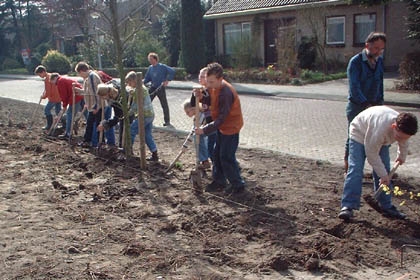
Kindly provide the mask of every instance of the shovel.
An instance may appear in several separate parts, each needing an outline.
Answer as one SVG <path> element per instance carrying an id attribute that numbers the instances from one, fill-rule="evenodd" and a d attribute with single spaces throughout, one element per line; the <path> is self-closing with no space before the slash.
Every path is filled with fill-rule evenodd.
<path id="1" fill-rule="evenodd" d="M 74 123 L 73 130 L 74 135 L 78 135 L 79 126 L 79 122 L 83 115 L 86 110 L 86 107 L 84 107 L 82 111 L 78 113 L 76 113 L 76 115 L 75 119 L 73 123 Z"/>
<path id="2" fill-rule="evenodd" d="M 192 170 L 190 174 L 190 179 L 194 188 L 198 190 L 200 189 L 202 184 L 201 180 L 202 176 L 201 172 L 199 169 L 199 163 L 200 165 L 199 156 L 199 148 L 200 136 L 196 134 L 195 137 L 195 146 L 196 160 L 196 164 L 195 169 Z M 195 118 L 194 123 L 195 129 L 199 128 L 200 124 L 200 118 L 199 101 L 197 97 L 195 100 Z M 194 87 L 194 89 L 202 90 L 202 86 L 198 87 Z"/>
<path id="3" fill-rule="evenodd" d="M 170 164 L 168 168 L 165 171 L 165 173 L 169 172 L 173 167 L 175 164 L 179 159 L 185 152 L 188 148 L 188 142 L 191 142 L 192 140 L 191 138 L 194 133 L 194 128 L 188 135 L 184 142 L 183 141 L 182 147 L 180 151 L 175 158 Z"/>
<path id="4" fill-rule="evenodd" d="M 374 198 L 377 202 L 379 198 L 379 197 L 383 191 L 385 185 L 383 184 L 382 183 L 376 191 L 375 190 L 374 196 Z M 394 165 L 390 172 L 389 171 L 389 176 L 390 180 L 391 180 L 394 174 L 398 168 L 400 164 L 398 161 L 394 164 Z"/>
<path id="5" fill-rule="evenodd" d="M 364 199 L 368 204 L 370 206 L 374 209 L 380 213 L 382 213 L 382 209 L 379 204 L 378 201 L 379 197 L 382 193 L 385 185 L 381 184 L 372 196 L 371 194 L 365 194 L 363 197 Z M 399 165 L 399 162 L 396 162 L 393 167 L 389 173 L 389 177 L 392 178 L 393 175 L 397 169 Z"/>
<path id="6" fill-rule="evenodd" d="M 50 129 L 47 133 L 48 136 L 53 136 L 58 124 L 61 120 L 61 119 L 66 111 L 68 109 L 64 108 L 66 109 L 62 109 L 59 113 Z"/>
<path id="7" fill-rule="evenodd" d="M 38 104 L 34 109 L 34 110 L 31 116 L 31 120 L 29 126 L 28 125 L 28 130 L 31 130 L 34 122 L 35 120 L 35 116 L 37 112 L 39 107 L 40 107 L 40 102 L 41 104 L 43 94 L 41 94 Z"/>
<path id="8" fill-rule="evenodd" d="M 73 137 L 73 132 L 75 117 L 76 106 L 75 99 L 75 90 L 73 85 L 72 92 L 72 111 L 71 126 L 70 133 L 68 141 L 69 141 L 69 144 L 71 144 L 71 141 Z"/>

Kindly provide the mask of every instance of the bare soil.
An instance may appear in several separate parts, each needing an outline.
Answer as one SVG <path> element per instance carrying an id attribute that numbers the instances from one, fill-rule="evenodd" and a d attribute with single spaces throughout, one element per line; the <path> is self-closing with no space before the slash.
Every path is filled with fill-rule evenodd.
<path id="1" fill-rule="evenodd" d="M 211 193 L 194 191 L 189 180 L 190 171 L 194 168 L 194 156 L 192 147 L 181 157 L 179 165 L 166 175 L 164 171 L 180 149 L 185 136 L 162 130 L 154 130 L 161 160 L 156 163 L 148 163 L 146 170 L 140 170 L 138 157 L 120 160 L 120 155 L 105 148 L 98 153 L 43 136 L 41 127 L 45 124 L 39 109 L 32 129 L 27 128 L 36 105 L 0 98 L 0 274 L 2 279 L 335 279 L 391 279 L 396 272 L 410 277 L 419 276 L 413 270 L 420 262 L 418 251 L 408 250 L 404 252 L 404 269 L 400 268 L 401 247 L 405 244 L 420 246 L 419 203 L 409 200 L 401 208 L 410 218 L 404 221 L 387 219 L 365 203 L 352 222 L 344 223 L 336 217 L 339 209 L 343 178 L 342 168 L 323 161 L 316 161 L 258 149 L 239 149 L 237 155 L 247 186 L 246 191 L 239 194 Z M 394 181 L 405 189 L 420 192 L 419 178 L 398 178 Z M 372 182 L 366 178 L 364 193 L 371 194 Z M 203 182 L 210 183 L 210 171 Z M 405 198 L 395 198 L 395 204 L 400 203 Z"/>

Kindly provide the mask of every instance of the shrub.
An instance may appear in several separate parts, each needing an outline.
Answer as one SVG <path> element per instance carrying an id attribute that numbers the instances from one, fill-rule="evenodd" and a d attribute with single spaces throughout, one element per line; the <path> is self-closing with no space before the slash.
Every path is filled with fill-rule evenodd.
<path id="1" fill-rule="evenodd" d="M 301 73 L 300 78 L 306 82 L 307 83 L 317 83 L 332 80 L 344 78 L 346 77 L 346 72 L 342 72 L 331 74 L 325 74 L 321 72 L 308 70 L 304 69 Z"/>
<path id="2" fill-rule="evenodd" d="M 420 90 L 420 51 L 416 51 L 418 52 L 409 53 L 405 56 L 399 66 L 399 71 L 401 75 L 402 81 L 401 87 L 404 89 L 413 90 Z"/>
<path id="3" fill-rule="evenodd" d="M 45 56 L 43 58 L 41 62 L 47 69 L 48 72 L 57 72 L 61 74 L 67 74 L 70 70 L 70 61 L 68 57 L 55 50 L 49 50 Z"/>
<path id="4" fill-rule="evenodd" d="M 301 42 L 298 48 L 298 51 L 297 58 L 299 62 L 299 67 L 302 69 L 309 69 L 313 70 L 315 66 L 316 54 L 316 48 L 313 42 L 313 40 L 307 37 L 302 37 Z"/>
<path id="5" fill-rule="evenodd" d="M 16 59 L 10 58 L 8 58 L 8 57 L 4 59 L 2 67 L 3 70 L 13 69 L 17 69 L 22 67 L 22 66 Z"/>
<path id="6" fill-rule="evenodd" d="M 48 50 L 52 49 L 51 48 L 51 44 L 48 42 L 44 43 L 42 43 L 36 47 L 34 53 L 39 53 L 40 56 L 43 57 L 47 54 Z"/>
<path id="7" fill-rule="evenodd" d="M 158 54 L 159 58 L 159 62 L 163 63 L 167 63 L 169 57 L 165 48 L 162 43 L 149 32 L 144 30 L 142 30 L 136 34 L 136 38 L 129 44 L 131 44 L 126 50 L 123 57 L 135 57 L 134 63 L 128 60 L 124 62 L 124 63 L 127 68 L 129 64 L 144 67 L 148 66 L 150 64 L 147 57 L 150 52 L 154 52 Z"/>

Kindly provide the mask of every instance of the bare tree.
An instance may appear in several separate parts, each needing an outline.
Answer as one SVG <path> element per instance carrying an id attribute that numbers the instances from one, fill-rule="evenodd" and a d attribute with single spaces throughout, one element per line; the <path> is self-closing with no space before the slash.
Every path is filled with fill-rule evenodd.
<path id="1" fill-rule="evenodd" d="M 315 47 L 320 58 L 320 61 L 322 65 L 323 71 L 326 74 L 328 70 L 325 43 L 325 35 L 326 33 L 325 20 L 329 13 L 327 7 L 312 7 L 304 9 L 298 9 L 298 17 L 303 20 L 303 25 L 309 28 L 307 31 L 309 32 L 308 37 L 311 37 L 313 43 Z"/>
<path id="2" fill-rule="evenodd" d="M 122 3 L 115 0 L 109 0 L 92 6 L 91 10 L 96 13 L 99 13 L 103 23 L 103 28 L 107 30 L 103 30 L 103 34 L 105 35 L 105 40 L 112 45 L 115 52 L 114 61 L 115 66 L 118 70 L 119 75 L 121 79 L 121 85 L 122 106 L 124 117 L 124 127 L 129 128 L 128 107 L 127 101 L 128 97 L 124 85 L 125 72 L 123 62 L 123 57 L 125 49 L 129 41 L 133 40 L 138 31 L 148 26 L 150 20 L 151 12 L 155 5 L 155 1 L 144 1 L 143 3 L 141 17 L 134 17 L 134 14 L 129 14 L 124 18 L 121 17 L 120 6 Z M 125 128 L 124 143 L 124 148 L 126 155 L 130 155 L 132 150 L 131 143 L 130 130 Z M 139 108 L 140 111 L 143 108 Z"/>

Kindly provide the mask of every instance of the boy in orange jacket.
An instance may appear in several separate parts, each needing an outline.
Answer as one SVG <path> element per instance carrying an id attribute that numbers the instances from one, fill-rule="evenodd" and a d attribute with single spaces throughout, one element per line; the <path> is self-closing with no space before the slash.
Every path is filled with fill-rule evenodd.
<path id="1" fill-rule="evenodd" d="M 34 71 L 39 77 L 44 79 L 45 88 L 41 98 L 44 99 L 48 98 L 48 102 L 44 109 L 44 113 L 46 117 L 47 122 L 46 126 L 41 129 L 47 131 L 50 129 L 53 122 L 53 116 L 51 111 L 54 107 L 56 115 L 58 115 L 61 109 L 61 100 L 57 86 L 50 81 L 51 73 L 48 73 L 43 65 L 38 65 Z"/>

